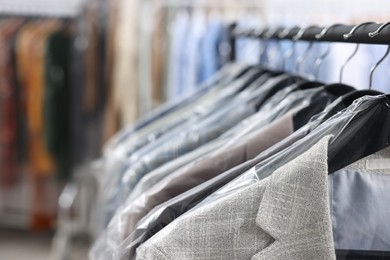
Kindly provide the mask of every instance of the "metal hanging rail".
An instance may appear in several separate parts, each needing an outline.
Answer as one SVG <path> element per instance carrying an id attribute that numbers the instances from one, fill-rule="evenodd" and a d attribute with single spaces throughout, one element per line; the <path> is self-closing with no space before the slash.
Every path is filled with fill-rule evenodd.
<path id="1" fill-rule="evenodd" d="M 311 26 L 306 28 L 302 27 L 298 27 L 287 28 L 283 27 L 271 28 L 266 28 L 261 30 L 255 29 L 243 29 L 236 27 L 232 32 L 234 38 L 245 37 L 264 39 L 289 40 L 296 40 L 297 34 L 301 32 L 301 34 L 298 40 L 300 41 L 319 42 L 329 42 L 352 43 L 370 44 L 389 45 L 390 43 L 390 26 L 385 28 L 378 34 L 373 37 L 371 33 L 378 30 L 382 24 L 372 23 L 367 23 L 360 26 L 354 31 L 353 35 L 347 36 L 356 26 L 350 25 L 340 25 L 329 27 L 325 34 L 320 37 L 317 36 L 327 29 L 326 27 L 321 27 Z"/>

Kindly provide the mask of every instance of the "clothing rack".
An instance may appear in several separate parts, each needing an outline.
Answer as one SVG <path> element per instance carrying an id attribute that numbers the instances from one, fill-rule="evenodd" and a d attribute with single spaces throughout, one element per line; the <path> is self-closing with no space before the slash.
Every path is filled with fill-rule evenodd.
<path id="1" fill-rule="evenodd" d="M 345 25 L 335 25 L 328 27 L 316 27 L 318 26 L 300 27 L 297 26 L 292 28 L 279 27 L 275 28 L 269 27 L 261 30 L 253 29 L 245 29 L 241 30 L 238 26 L 232 31 L 234 38 L 245 37 L 264 39 L 287 40 L 294 40 L 314 42 L 329 42 L 352 43 L 371 44 L 390 45 L 390 26 L 384 28 L 374 37 L 370 36 L 369 34 L 377 30 L 383 24 L 371 23 L 369 24 L 363 24 L 359 26 Z M 295 38 L 300 31 L 302 33 L 298 39 Z M 319 37 L 319 36 L 326 28 L 328 30 Z M 356 29 L 352 34 L 351 32 L 354 27 L 358 27 Z M 345 37 L 345 35 L 350 33 L 350 37 Z"/>
<path id="2" fill-rule="evenodd" d="M 235 54 L 236 44 L 235 40 L 242 37 L 266 40 L 286 40 L 295 41 L 318 42 L 331 42 L 346 43 L 365 44 L 390 45 L 390 27 L 385 24 L 381 24 L 372 22 L 369 22 L 358 25 L 347 25 L 337 24 L 326 27 L 314 26 L 309 26 L 305 27 L 297 26 L 291 28 L 278 26 L 279 27 L 267 27 L 262 29 L 258 28 L 252 29 L 238 27 L 236 23 L 230 26 L 230 43 L 231 51 L 230 60 L 234 61 L 236 58 Z M 370 34 L 375 32 L 379 29 L 381 30 L 374 35 Z"/>

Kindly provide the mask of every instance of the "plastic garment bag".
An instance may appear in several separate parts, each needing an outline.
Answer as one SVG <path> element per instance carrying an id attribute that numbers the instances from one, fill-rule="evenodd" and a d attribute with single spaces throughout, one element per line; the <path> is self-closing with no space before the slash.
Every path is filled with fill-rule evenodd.
<path id="1" fill-rule="evenodd" d="M 227 196 L 244 190 L 264 179 L 269 176 L 277 169 L 300 155 L 315 144 L 325 136 L 333 136 L 329 146 L 329 157 L 335 156 L 332 152 L 343 151 L 340 146 L 340 138 L 343 138 L 343 144 L 354 145 L 353 142 L 348 142 L 347 137 L 353 141 L 355 136 L 351 135 L 345 136 L 345 133 L 362 130 L 376 136 L 384 133 L 388 136 L 390 124 L 388 124 L 390 107 L 390 102 L 386 96 L 381 96 L 377 97 L 365 97 L 357 101 L 347 109 L 331 118 L 319 126 L 310 134 L 290 147 L 279 153 L 264 161 L 218 191 L 210 196 L 196 207 L 180 218 L 188 217 L 195 211 L 206 211 L 209 206 L 214 205 L 219 199 L 223 200 Z M 348 157 L 352 156 L 355 161 L 356 155 L 360 156 L 366 152 L 372 152 L 369 148 L 369 143 L 360 147 L 361 143 L 357 143 L 353 148 L 360 151 L 349 154 L 338 154 L 338 156 Z M 166 227 L 165 232 L 175 228 L 176 220 Z M 374 138 L 376 142 L 387 141 L 387 138 Z M 382 122 L 381 126 L 378 130 L 378 125 L 371 122 Z M 383 146 L 389 145 L 384 143 Z"/>
<path id="2" fill-rule="evenodd" d="M 128 138 L 132 136 L 135 132 L 140 130 L 152 124 L 161 119 L 165 116 L 184 107 L 188 106 L 192 104 L 196 101 L 203 95 L 216 85 L 218 84 L 222 85 L 226 84 L 246 71 L 249 67 L 244 65 L 238 64 L 228 64 L 223 67 L 211 78 L 200 86 L 198 91 L 192 95 L 181 100 L 176 102 L 171 102 L 161 106 L 156 110 L 150 114 L 141 119 L 134 125 L 133 124 L 124 128 L 120 131 L 107 142 L 103 150 L 105 154 L 109 153 L 113 150 L 119 145 L 123 143 Z"/>
<path id="3" fill-rule="evenodd" d="M 113 149 L 107 150 L 105 154 L 103 170 L 99 178 L 103 190 L 102 207 L 106 213 L 106 222 L 108 222 L 116 208 L 115 201 L 119 201 L 118 192 L 118 187 L 123 174 L 132 162 L 139 160 L 141 156 L 153 151 L 162 144 L 168 142 L 173 139 L 184 130 L 189 129 L 194 125 L 199 124 L 200 121 L 211 120 L 221 114 L 226 113 L 227 109 L 223 105 L 229 100 L 235 97 L 235 93 L 247 84 L 250 84 L 259 73 L 259 69 L 253 69 L 241 77 L 235 80 L 220 90 L 218 86 L 197 102 L 195 107 L 190 106 L 186 108 L 186 111 L 174 112 L 162 120 L 158 120 L 147 129 L 143 129 L 135 133 Z M 236 110 L 236 114 L 240 112 Z M 250 111 L 250 108 L 245 109 Z"/>
<path id="4" fill-rule="evenodd" d="M 281 103 L 277 101 L 280 94 L 284 95 L 283 91 L 279 91 L 281 92 L 272 97 L 267 107 L 265 107 L 258 113 L 244 120 L 239 124 L 231 129 L 216 140 L 195 150 L 188 154 L 170 162 L 148 174 L 141 179 L 141 180 L 131 192 L 127 200 L 131 201 L 135 200 L 139 196 L 161 180 L 172 173 L 177 169 L 181 167 L 189 164 L 197 159 L 201 160 L 204 155 L 216 150 L 225 144 L 225 147 L 232 146 L 238 143 L 240 143 L 245 136 L 261 131 L 266 124 L 268 126 L 267 122 L 273 121 L 283 115 L 289 109 L 293 109 L 293 102 L 284 106 L 285 102 Z M 300 126 L 296 121 L 295 115 L 293 121 L 294 129 L 298 129 L 302 125 L 306 123 L 310 117 L 322 111 L 333 99 L 332 95 L 319 91 L 317 99 L 313 99 L 300 103 L 301 98 L 308 94 L 307 90 L 300 95 L 299 92 L 292 94 L 297 98 L 298 104 L 303 106 L 307 105 L 306 109 L 296 108 L 297 111 L 302 111 L 299 113 L 305 113 L 305 118 L 300 119 Z M 281 108 L 282 110 L 274 114 L 265 112 L 276 108 Z M 276 130 L 285 128 L 285 125 L 280 125 Z M 289 119 L 293 119 L 290 114 Z M 276 116 L 277 118 L 272 118 L 272 116 Z"/>
<path id="5" fill-rule="evenodd" d="M 292 104 L 284 106 L 280 103 L 296 88 L 292 87 L 286 87 L 288 91 L 282 90 L 277 93 L 268 101 L 266 106 L 259 112 L 240 123 L 222 135 L 216 142 L 205 145 L 200 148 L 193 151 L 189 154 L 176 159 L 148 174 L 143 178 L 141 184 L 136 186 L 136 189 L 130 193 L 129 201 L 133 200 L 144 191 L 151 187 L 164 177 L 180 167 L 185 165 L 207 153 L 220 147 L 228 140 L 232 143 L 236 142 L 243 136 L 249 132 L 259 128 L 267 122 L 272 121 L 271 114 L 264 113 L 266 111 L 270 111 L 278 106 L 281 110 L 273 115 L 276 116 L 282 115 L 287 110 L 292 108 L 293 103 L 293 99 L 288 99 L 282 103 L 285 104 L 290 102 Z M 256 91 L 257 99 L 262 96 L 267 96 L 272 90 L 275 85 L 284 83 L 289 76 L 283 76 L 278 79 L 271 79 L 257 90 Z M 310 112 L 314 113 L 320 109 L 322 110 L 324 103 L 321 101 L 328 102 L 325 98 L 325 95 L 318 95 L 320 103 L 316 103 L 316 110 Z M 252 84 L 257 86 L 261 82 L 265 82 L 268 77 L 264 78 L 261 77 Z M 307 93 L 301 95 L 295 94 L 294 95 L 299 102 Z M 248 96 L 248 94 L 239 93 L 243 97 Z M 302 105 L 307 104 L 311 102 L 303 102 Z M 291 81 L 295 81 L 296 79 L 292 77 Z M 330 96 L 329 102 L 332 98 Z M 147 183 L 153 183 L 153 185 Z"/>
<path id="6" fill-rule="evenodd" d="M 285 114 L 290 110 L 294 111 L 315 104 L 322 109 L 334 100 L 334 96 L 329 94 L 321 88 L 293 92 L 279 104 L 274 104 L 270 102 L 274 106 L 268 106 L 266 110 L 258 112 L 257 118 L 247 125 L 246 128 L 257 129 L 264 127 L 275 119 Z M 137 223 L 137 221 L 134 217 L 143 215 L 147 213 L 145 206 L 150 207 L 149 202 L 144 201 L 145 198 L 139 198 L 136 205 L 130 201 L 126 201 L 126 206 L 119 210 L 117 214 L 112 221 L 108 229 L 101 237 L 95 245 L 93 251 L 97 258 L 104 251 L 112 257 L 125 236 L 123 233 L 126 228 L 126 223 L 129 217 L 134 218 L 132 223 Z M 197 178 L 197 180 L 193 179 L 189 179 L 182 183 L 185 187 L 189 189 L 208 179 Z M 112 240 L 108 248 L 106 241 L 108 240 Z M 240 130 L 250 132 L 242 126 Z M 276 94 L 274 99 L 278 100 L 278 94 Z M 160 201 L 168 200 L 170 198 L 161 197 L 165 200 Z M 226 163 L 221 163 L 221 165 L 230 165 Z M 230 146 L 234 144 L 234 142 L 230 142 Z M 230 160 L 227 157 L 226 160 Z M 105 244 L 106 248 L 103 248 Z"/>
<path id="7" fill-rule="evenodd" d="M 358 131 L 358 129 L 373 125 L 369 122 L 384 120 L 384 115 L 388 115 L 390 107 L 388 98 L 384 96 L 376 97 L 363 97 L 346 109 L 332 117 L 328 120 L 314 129 L 310 134 L 290 147 L 262 162 L 218 191 L 211 195 L 206 199 L 187 213 L 188 214 L 198 209 L 227 196 L 229 194 L 237 192 L 267 177 L 278 168 L 300 155 L 323 137 L 329 135 L 333 136 L 330 147 L 337 142 L 338 138 L 343 138 L 343 132 L 350 127 Z M 379 131 L 388 135 L 390 126 L 385 123 L 380 130 L 377 127 L 369 129 L 374 134 Z M 118 256 L 122 255 L 126 255 L 129 249 L 125 247 L 119 248 Z M 322 119 L 320 114 L 317 119 L 308 124 L 314 126 Z M 173 227 L 176 222 L 172 222 L 167 228 Z M 348 156 L 348 154 L 340 154 L 337 156 Z"/>
<path id="8" fill-rule="evenodd" d="M 325 101 L 325 106 L 330 99 L 323 98 L 327 95 L 319 89 L 309 90 L 293 93 L 290 98 L 287 98 L 286 101 L 289 100 L 289 102 L 283 102 L 274 107 L 274 109 L 269 113 L 263 112 L 258 114 L 256 120 L 248 120 L 253 122 L 240 131 L 247 133 L 255 129 L 259 129 L 265 126 L 277 118 L 284 114 L 293 109 L 299 109 L 303 106 L 307 106 L 313 102 L 319 101 L 317 102 Z M 165 151 L 160 154 L 165 157 L 169 152 Z M 234 140 L 238 141 L 239 139 L 231 137 L 233 140 L 229 142 L 234 144 Z M 132 186 L 127 183 L 126 187 Z M 241 136 L 241 132 L 237 133 Z M 177 150 L 178 145 L 175 147 Z M 188 143 L 185 144 L 188 145 Z"/>
<path id="9" fill-rule="evenodd" d="M 132 155 L 132 159 L 137 161 L 128 170 L 123 179 L 123 186 L 130 190 L 134 186 L 131 181 L 138 181 L 137 175 L 141 176 L 169 160 L 181 155 L 191 150 L 204 143 L 206 143 L 222 134 L 228 129 L 235 125 L 249 115 L 254 113 L 256 104 L 249 101 L 254 97 L 249 93 L 242 92 L 227 104 L 220 108 L 202 122 L 193 122 L 192 126 L 187 126 L 187 129 L 181 128 L 158 140 L 151 146 L 138 151 Z M 270 87 L 260 87 L 262 91 L 257 91 L 258 96 L 266 95 L 270 88 L 281 80 L 271 81 Z M 280 111 L 274 114 L 282 114 Z"/>
<path id="10" fill-rule="evenodd" d="M 253 68 L 243 76 L 236 80 L 226 88 L 214 93 L 215 97 L 211 99 L 207 99 L 191 111 L 189 117 L 181 120 L 184 123 L 176 127 L 153 142 L 137 150 L 135 150 L 129 155 L 125 154 L 134 146 L 127 143 L 122 145 L 113 155 L 118 155 L 112 161 L 105 164 L 114 168 L 104 171 L 110 173 L 106 175 L 107 180 L 103 180 L 104 185 L 103 200 L 103 207 L 106 211 L 106 220 L 110 220 L 117 206 L 121 204 L 128 193 L 144 174 L 167 162 L 180 156 L 197 147 L 214 139 L 243 119 L 255 112 L 255 104 L 250 105 L 245 103 L 252 96 L 244 95 L 235 95 L 237 91 L 250 85 L 263 72 L 258 68 Z M 123 184 L 118 188 L 121 179 Z M 156 138 L 150 134 L 148 138 Z"/>
<path id="11" fill-rule="evenodd" d="M 214 97 L 216 89 L 222 88 L 236 79 L 248 70 L 248 66 L 234 64 L 230 64 L 221 69 L 211 80 L 205 83 L 203 88 L 193 95 L 177 103 L 165 105 L 144 119 L 140 120 L 135 126 L 127 127 L 122 130 L 108 141 L 103 150 L 104 156 L 108 158 L 113 157 L 115 158 L 116 150 L 121 151 L 120 154 L 126 155 L 136 150 L 157 138 L 168 131 L 187 121 L 184 119 L 191 117 L 189 113 L 195 114 L 193 108 L 199 105 L 200 112 L 202 107 L 200 104 L 205 102 L 209 99 Z"/>
<path id="12" fill-rule="evenodd" d="M 309 123 L 305 125 L 296 132 L 262 153 L 255 158 L 248 161 L 202 184 L 162 204 L 155 208 L 144 218 L 138 222 L 136 230 L 129 236 L 126 239 L 117 250 L 117 252 L 129 252 L 132 257 L 136 248 L 172 221 L 199 203 L 205 197 L 233 179 L 251 167 L 291 145 L 302 138 L 322 122 L 324 116 L 330 114 L 327 108 L 324 112 L 317 116 Z M 312 109 L 304 109 L 316 114 L 316 109 L 323 110 L 326 105 L 322 106 L 320 104 L 323 99 L 319 99 L 314 102 L 319 106 L 308 106 Z M 332 103 L 340 104 L 338 100 Z M 327 106 L 333 110 L 333 105 Z M 307 94 L 307 91 L 302 92 Z"/>
<path id="13" fill-rule="evenodd" d="M 388 134 L 390 131 L 390 124 L 385 124 L 385 122 L 379 130 L 376 125 L 374 125 L 370 122 L 384 122 L 385 117 L 390 111 L 390 102 L 386 96 L 381 96 L 373 97 L 367 96 L 357 100 L 350 106 L 332 117 L 318 126 L 307 136 L 290 147 L 262 162 L 210 196 L 197 206 L 193 210 L 206 205 L 210 202 L 215 201 L 227 194 L 235 192 L 251 184 L 267 177 L 278 168 L 304 152 L 323 137 L 329 135 L 333 136 L 330 146 L 330 158 L 337 155 L 332 153 L 332 143 L 340 142 L 339 138 L 343 138 L 342 143 L 353 145 L 353 135 L 348 136 L 349 140 L 345 140 L 347 136 L 343 135 L 343 131 L 350 129 L 357 131 L 368 126 L 373 128 L 368 130 L 375 136 L 379 132 Z M 357 150 L 364 150 L 365 146 L 370 145 L 367 139 L 367 145 L 355 144 L 354 148 Z M 340 157 L 350 157 L 352 154 L 337 154 Z"/>
<path id="14" fill-rule="evenodd" d="M 180 110 L 171 113 L 167 116 L 154 122 L 150 129 L 144 129 L 136 133 L 120 144 L 125 157 L 133 156 L 134 153 L 153 141 L 151 145 L 148 149 L 144 149 L 142 153 L 147 153 L 155 147 L 156 143 L 155 141 L 163 142 L 175 135 L 172 131 L 179 131 L 184 130 L 191 126 L 198 121 L 206 119 L 221 110 L 229 99 L 230 100 L 234 98 L 236 93 L 247 84 L 250 84 L 253 79 L 258 75 L 259 71 L 258 69 L 250 71 L 241 77 L 226 85 L 225 84 L 219 85 L 214 88 L 194 104 L 185 107 L 184 111 Z"/>
<path id="15" fill-rule="evenodd" d="M 201 91 L 177 104 L 165 106 L 158 111 L 140 122 L 134 127 L 128 127 L 121 131 L 108 142 L 103 149 L 105 158 L 117 157 L 118 151 L 124 158 L 128 155 L 160 137 L 171 130 L 176 128 L 185 123 L 187 119 L 196 117 L 202 115 L 202 111 L 208 111 L 206 104 L 212 104 L 208 100 L 217 103 L 216 92 L 222 92 L 217 89 L 224 88 L 231 90 L 227 85 L 235 79 L 236 85 L 241 82 L 238 77 L 248 69 L 244 66 L 230 65 L 221 70 L 207 86 Z M 218 97 L 223 96 L 218 94 Z"/>

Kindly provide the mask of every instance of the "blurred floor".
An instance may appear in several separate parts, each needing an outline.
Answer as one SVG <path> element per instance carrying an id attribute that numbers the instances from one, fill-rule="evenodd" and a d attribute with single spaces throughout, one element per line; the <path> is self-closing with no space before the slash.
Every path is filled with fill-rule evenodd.
<path id="1" fill-rule="evenodd" d="M 51 247 L 52 239 L 52 234 L 46 233 L 29 233 L 21 231 L 15 231 L 0 229 L 0 260 L 44 260 L 49 259 Z M 80 241 L 74 243 L 74 246 L 69 256 L 68 260 L 81 260 L 88 259 L 87 255 L 88 251 L 88 243 Z"/>

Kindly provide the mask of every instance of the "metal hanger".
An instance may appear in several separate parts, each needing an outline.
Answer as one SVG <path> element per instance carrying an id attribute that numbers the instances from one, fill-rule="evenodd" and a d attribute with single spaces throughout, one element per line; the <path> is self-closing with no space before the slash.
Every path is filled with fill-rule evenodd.
<path id="1" fill-rule="evenodd" d="M 340 70 L 339 81 L 341 84 L 344 70 L 345 68 L 352 59 L 355 56 L 359 49 L 360 44 L 356 44 L 356 47 L 352 54 L 351 54 L 342 66 Z M 366 22 L 361 24 L 360 24 L 353 27 L 349 33 L 343 35 L 343 37 L 346 41 L 347 40 L 352 37 L 357 29 L 362 26 L 375 23 L 376 22 Z"/>
<path id="2" fill-rule="evenodd" d="M 309 56 L 308 54 L 312 48 L 314 43 L 315 42 L 311 41 L 308 46 L 307 48 L 302 55 L 297 58 L 295 68 L 297 74 L 299 74 L 303 63 L 305 59 Z M 300 40 L 306 31 L 312 28 L 316 28 L 319 26 L 310 26 L 300 30 L 294 37 L 293 40 L 296 41 Z"/>
<path id="3" fill-rule="evenodd" d="M 319 57 L 315 60 L 314 66 L 314 70 L 313 75 L 315 79 L 318 79 L 319 75 L 319 70 L 321 65 L 325 59 L 327 57 L 328 57 L 331 51 L 331 43 L 330 43 L 326 46 L 328 46 L 325 52 Z M 335 27 L 343 25 L 341 24 L 334 24 L 323 29 L 319 34 L 315 35 L 315 38 L 319 40 L 323 38 L 329 30 Z"/>
<path id="4" fill-rule="evenodd" d="M 290 49 L 283 54 L 282 52 L 282 48 L 281 47 L 282 58 L 282 62 L 281 67 L 282 71 L 286 71 L 287 67 L 288 61 L 291 57 L 293 57 L 295 49 L 295 41 L 293 41 L 292 44 L 293 44 Z M 281 41 L 282 40 L 295 28 L 293 27 L 291 28 L 286 28 L 279 32 L 278 37 Z"/>
<path id="5" fill-rule="evenodd" d="M 277 45 L 277 50 L 281 58 L 278 60 L 280 61 L 278 65 L 280 66 L 278 66 L 283 72 L 284 67 L 283 50 L 282 45 L 280 40 L 277 40 L 276 47 Z M 280 33 L 280 31 L 283 31 L 281 27 L 276 27 L 271 30 L 268 31 L 265 35 L 267 39 L 268 40 L 274 37 L 279 37 Z"/>
<path id="6" fill-rule="evenodd" d="M 373 89 L 372 88 L 373 79 L 373 75 L 378 66 L 382 63 L 389 54 L 390 52 L 390 45 L 388 45 L 388 47 L 383 57 L 370 69 L 369 80 L 369 90 Z M 369 37 L 373 38 L 380 34 L 380 33 L 386 26 L 390 25 L 390 22 L 383 24 L 375 31 L 373 32 L 368 33 Z"/>
<path id="7" fill-rule="evenodd" d="M 266 43 L 266 47 L 262 50 L 261 56 L 265 55 L 264 54 L 268 49 L 268 44 L 270 39 L 271 39 L 278 29 L 279 28 L 273 27 L 269 27 L 268 29 L 263 32 L 263 38 Z M 268 66 L 270 65 L 269 62 L 269 58 L 267 54 L 267 58 Z"/>
<path id="8" fill-rule="evenodd" d="M 254 29 L 254 35 L 260 39 L 261 47 L 259 57 L 261 66 L 262 64 L 263 66 L 263 62 L 262 58 L 267 50 L 268 43 L 261 37 L 271 28 L 266 27 L 266 28 L 259 30 Z"/>

